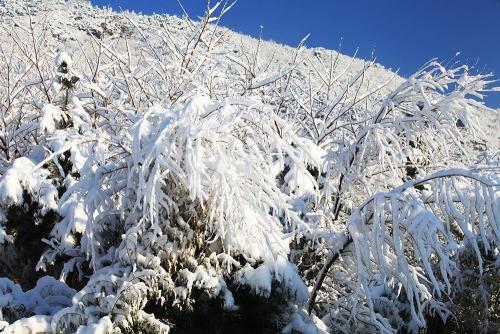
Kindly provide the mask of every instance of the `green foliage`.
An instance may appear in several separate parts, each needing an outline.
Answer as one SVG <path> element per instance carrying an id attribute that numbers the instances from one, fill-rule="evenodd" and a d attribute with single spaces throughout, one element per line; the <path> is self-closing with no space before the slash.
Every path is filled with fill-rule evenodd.
<path id="1" fill-rule="evenodd" d="M 18 283 L 25 289 L 34 287 L 38 279 L 47 273 L 36 272 L 35 268 L 40 256 L 46 248 L 46 246 L 41 239 L 49 237 L 50 232 L 60 216 L 54 211 L 50 210 L 44 215 L 41 214 L 38 204 L 25 191 L 24 196 L 24 203 L 21 205 L 13 205 L 8 208 L 6 216 L 7 220 L 4 225 L 7 231 L 14 239 L 12 244 L 1 245 L 0 270 L 0 276 L 5 276 Z"/>

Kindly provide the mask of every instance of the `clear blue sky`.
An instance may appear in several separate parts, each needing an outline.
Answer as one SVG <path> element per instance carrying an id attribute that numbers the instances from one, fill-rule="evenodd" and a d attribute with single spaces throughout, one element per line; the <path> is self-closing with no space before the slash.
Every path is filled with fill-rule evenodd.
<path id="1" fill-rule="evenodd" d="M 458 52 L 462 52 L 458 59 L 470 65 L 477 64 L 477 68 L 483 72 L 495 72 L 495 78 L 500 79 L 500 0 L 322 0 L 239 0 L 230 12 L 223 18 L 223 25 L 236 31 L 255 36 L 259 35 L 260 25 L 264 26 L 263 38 L 294 46 L 307 34 L 312 33 L 306 44 L 311 47 L 321 46 L 335 50 L 343 37 L 343 53 L 352 54 L 357 47 L 361 48 L 359 56 L 367 58 L 374 49 L 378 62 L 389 68 L 398 69 L 403 76 L 408 76 L 429 59 L 435 57 L 445 61 L 454 56 Z M 100 6 L 109 5 L 117 11 L 121 8 L 144 13 L 155 13 L 181 14 L 177 0 L 90 0 L 94 4 Z M 205 5 L 204 0 L 183 0 L 184 7 L 195 17 L 201 14 Z M 500 108 L 500 93 L 492 93 L 487 101 L 490 106 Z"/>

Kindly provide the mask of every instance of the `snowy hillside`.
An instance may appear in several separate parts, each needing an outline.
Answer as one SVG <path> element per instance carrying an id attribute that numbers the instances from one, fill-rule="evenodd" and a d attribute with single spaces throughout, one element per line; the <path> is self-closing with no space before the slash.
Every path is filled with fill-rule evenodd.
<path id="1" fill-rule="evenodd" d="M 0 332 L 15 333 L 268 333 L 405 332 L 492 329 L 500 319 L 498 272 L 500 231 L 499 112 L 487 107 L 480 98 L 497 90 L 489 77 L 465 66 L 446 68 L 434 59 L 409 78 L 402 78 L 370 59 L 359 59 L 321 48 L 309 49 L 305 38 L 294 48 L 241 35 L 224 28 L 224 15 L 230 15 L 230 3 L 211 1 L 205 16 L 197 21 L 165 15 L 150 16 L 99 9 L 82 0 L 0 0 Z"/>
<path id="2" fill-rule="evenodd" d="M 1 0 L 0 5 L 1 20 L 8 25 L 14 22 L 27 22 L 30 13 L 34 21 L 42 20 L 48 27 L 47 43 L 51 51 L 65 50 L 78 60 L 84 57 L 81 53 L 81 46 L 87 49 L 95 38 L 104 34 L 119 52 L 125 52 L 124 39 L 128 41 L 131 54 L 135 56 L 137 52 L 146 46 L 145 40 L 158 40 L 158 31 L 166 24 L 174 31 L 171 35 L 175 36 L 175 31 L 183 31 L 189 28 L 183 20 L 175 16 L 161 15 L 147 16 L 129 12 L 106 11 L 93 6 L 86 0 L 31 0 L 27 1 Z M 258 48 L 258 66 L 266 67 L 266 72 L 279 73 L 293 60 L 295 48 L 239 34 L 222 27 L 218 28 L 234 57 L 227 58 L 253 58 Z M 322 48 L 305 49 L 302 56 L 309 61 L 295 64 L 302 73 L 310 72 L 312 82 L 319 82 L 317 70 L 334 59 L 337 74 L 346 73 L 345 77 L 353 76 L 363 67 L 365 60 Z M 366 72 L 361 91 L 369 91 L 391 79 L 388 84 L 380 89 L 370 100 L 375 103 L 383 96 L 401 84 L 403 79 L 375 62 Z M 500 148 L 499 139 L 494 134 L 499 132 L 498 113 L 491 111 L 476 115 L 487 136 L 480 136 L 480 142 L 486 140 L 493 150 Z M 140 27 L 144 35 L 139 34 L 134 24 Z M 254 80 L 258 85 L 258 78 Z M 304 42 L 307 46 L 307 37 Z"/>

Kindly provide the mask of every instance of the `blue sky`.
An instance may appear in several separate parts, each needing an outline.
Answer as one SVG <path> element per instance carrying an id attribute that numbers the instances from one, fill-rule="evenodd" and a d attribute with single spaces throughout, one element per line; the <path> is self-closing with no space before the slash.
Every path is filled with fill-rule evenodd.
<path id="1" fill-rule="evenodd" d="M 366 58 L 374 51 L 378 62 L 389 68 L 399 69 L 401 75 L 408 76 L 429 59 L 435 57 L 445 61 L 460 52 L 459 60 L 470 65 L 475 65 L 482 72 L 494 72 L 500 80 L 500 0 L 343 0 L 240 0 L 223 19 L 223 25 L 237 31 L 258 37 L 261 24 L 264 28 L 263 38 L 294 46 L 306 35 L 311 34 L 306 44 L 311 47 L 321 46 L 326 48 L 337 49 L 340 39 L 343 39 L 342 53 L 352 54 L 356 48 L 360 48 L 359 56 Z M 121 8 L 146 13 L 158 13 L 181 14 L 177 0 L 90 0 L 98 6 L 109 5 L 117 11 Z M 184 7 L 195 17 L 203 12 L 205 0 L 183 0 Z M 500 92 L 492 95 L 486 100 L 490 106 L 500 108 Z"/>

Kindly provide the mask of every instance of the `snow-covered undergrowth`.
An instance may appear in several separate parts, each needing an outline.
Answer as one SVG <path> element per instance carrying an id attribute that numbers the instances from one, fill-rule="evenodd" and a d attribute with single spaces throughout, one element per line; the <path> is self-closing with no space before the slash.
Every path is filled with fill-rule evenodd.
<path id="1" fill-rule="evenodd" d="M 482 95 L 495 90 L 490 75 L 481 75 L 466 66 L 446 68 L 433 59 L 407 80 L 383 69 L 373 59 L 362 61 L 325 50 L 307 50 L 303 40 L 296 49 L 281 48 L 276 57 L 268 53 L 278 46 L 250 39 L 239 48 L 235 35 L 218 25 L 231 6 L 227 3 L 211 3 L 201 21 L 100 10 L 82 2 L 32 1 L 24 8 L 7 1 L 2 19 L 0 85 L 0 330 L 6 333 L 185 333 L 197 326 L 185 320 L 200 314 L 210 317 L 219 312 L 232 321 L 216 330 L 230 332 L 239 322 L 254 323 L 255 331 L 316 333 L 337 332 L 417 332 L 436 319 L 450 320 L 462 292 L 473 290 L 480 299 L 481 316 L 487 322 L 490 296 L 499 288 L 486 279 L 498 270 L 498 245 L 500 237 L 500 169 L 497 152 L 486 149 L 478 153 L 471 144 L 483 136 L 478 114 L 495 112 L 481 102 Z M 471 271 L 479 276 L 477 287 L 464 284 Z M 477 264 L 463 271 L 464 258 Z M 255 312 L 261 307 L 271 311 L 263 315 Z M 36 16 L 17 15 L 29 11 Z M 57 15 L 67 11 L 66 20 Z"/>

